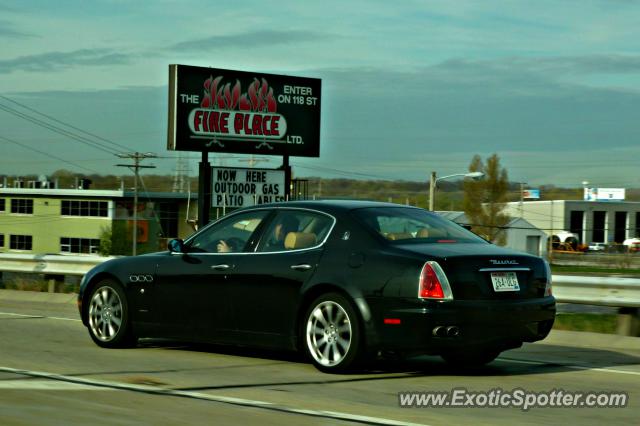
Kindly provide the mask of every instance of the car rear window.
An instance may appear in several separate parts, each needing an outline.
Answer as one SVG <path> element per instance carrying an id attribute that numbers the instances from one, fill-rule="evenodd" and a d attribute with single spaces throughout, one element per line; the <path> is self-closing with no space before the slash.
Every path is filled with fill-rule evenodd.
<path id="1" fill-rule="evenodd" d="M 378 207 L 374 208 L 365 208 L 353 210 L 353 214 L 367 227 L 393 243 L 406 243 L 410 242 L 421 243 L 485 243 L 487 242 L 454 222 L 442 218 L 436 214 L 415 208 L 391 207 Z"/>

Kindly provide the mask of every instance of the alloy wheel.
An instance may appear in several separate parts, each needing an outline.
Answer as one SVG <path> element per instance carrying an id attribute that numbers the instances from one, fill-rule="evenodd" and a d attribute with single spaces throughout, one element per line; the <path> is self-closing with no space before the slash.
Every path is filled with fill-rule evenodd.
<path id="1" fill-rule="evenodd" d="M 318 304 L 311 312 L 308 319 L 306 329 L 306 340 L 309 351 L 315 360 L 321 365 L 328 367 L 332 367 L 340 364 L 344 359 L 348 352 L 351 345 L 352 337 L 352 329 L 351 322 L 347 313 L 344 308 L 337 303 L 329 300 Z"/>
<path id="2" fill-rule="evenodd" d="M 123 319 L 123 305 L 119 295 L 111 286 L 104 286 L 95 291 L 91 300 L 89 308 L 89 325 L 93 335 L 99 340 L 103 342 L 109 342 L 115 338 L 122 327 Z"/>

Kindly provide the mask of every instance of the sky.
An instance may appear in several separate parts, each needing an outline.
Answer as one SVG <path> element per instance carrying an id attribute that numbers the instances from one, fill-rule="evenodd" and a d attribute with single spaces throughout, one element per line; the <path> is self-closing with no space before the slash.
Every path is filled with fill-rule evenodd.
<path id="1" fill-rule="evenodd" d="M 351 178 L 427 181 L 432 170 L 440 176 L 465 172 L 475 153 L 484 158 L 497 153 L 513 182 L 526 182 L 529 187 L 545 184 L 577 188 L 585 181 L 596 187 L 640 187 L 640 49 L 637 24 L 640 20 L 640 0 L 496 1 L 492 0 L 420 1 L 222 1 L 171 0 L 143 1 L 0 0 L 0 175 L 47 174 L 62 168 L 79 173 L 126 174 L 114 152 L 152 152 L 161 157 L 144 163 L 158 166 L 143 173 L 175 173 L 179 152 L 166 150 L 169 63 L 322 78 L 320 158 L 293 157 L 294 175 Z M 245 156 L 214 154 L 213 165 L 248 166 Z M 281 164 L 281 157 L 260 156 L 255 167 L 275 168 Z M 192 176 L 196 176 L 199 153 L 183 153 Z"/>

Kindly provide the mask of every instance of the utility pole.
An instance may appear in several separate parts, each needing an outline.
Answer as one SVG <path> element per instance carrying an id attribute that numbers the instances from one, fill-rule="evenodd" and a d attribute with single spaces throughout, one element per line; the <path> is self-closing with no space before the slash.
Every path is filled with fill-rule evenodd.
<path id="1" fill-rule="evenodd" d="M 134 257 L 137 253 L 137 217 L 138 195 L 138 184 L 139 168 L 156 168 L 152 165 L 146 166 L 140 165 L 140 161 L 149 158 L 156 158 L 157 155 L 150 153 L 145 153 L 133 152 L 135 153 L 121 154 L 117 154 L 118 157 L 133 160 L 133 164 L 116 164 L 120 167 L 126 167 L 130 169 L 134 172 L 134 192 L 133 215 L 133 231 L 132 254 Z"/>

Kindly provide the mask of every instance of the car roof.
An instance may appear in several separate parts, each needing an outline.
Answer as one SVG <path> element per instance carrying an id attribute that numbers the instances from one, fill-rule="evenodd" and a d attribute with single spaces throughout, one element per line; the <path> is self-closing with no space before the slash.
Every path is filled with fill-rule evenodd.
<path id="1" fill-rule="evenodd" d="M 396 207 L 415 208 L 417 207 L 393 203 L 375 201 L 344 199 L 325 199 L 321 200 L 315 200 L 293 201 L 256 205 L 255 208 L 276 208 L 293 207 L 315 209 L 322 211 L 331 210 L 341 210 L 345 211 L 363 208 L 382 207 Z"/>

